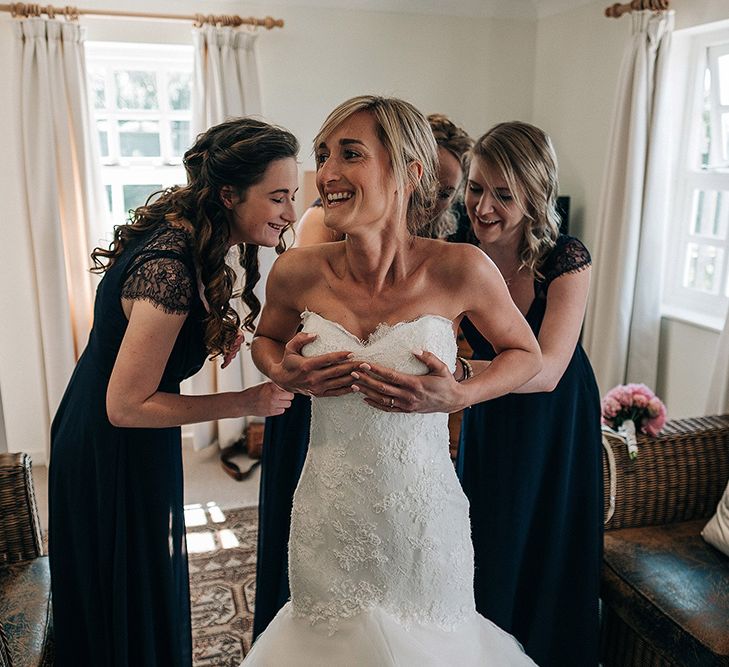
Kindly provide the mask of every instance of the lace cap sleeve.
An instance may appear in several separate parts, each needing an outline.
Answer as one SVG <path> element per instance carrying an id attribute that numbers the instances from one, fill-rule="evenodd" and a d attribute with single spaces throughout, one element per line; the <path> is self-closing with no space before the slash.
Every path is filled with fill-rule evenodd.
<path id="1" fill-rule="evenodd" d="M 578 272 L 586 268 L 591 265 L 591 257 L 589 252 L 582 242 L 577 238 L 565 235 L 558 237 L 557 243 L 546 260 L 543 269 L 543 273 L 547 284 L 563 274 Z"/>
<path id="2" fill-rule="evenodd" d="M 134 300 L 145 300 L 168 313 L 173 314 L 185 314 L 190 311 L 194 284 L 187 265 L 179 258 L 168 256 L 156 256 L 152 255 L 144 258 L 129 275 L 123 285 L 121 292 L 122 298 Z"/>
<path id="3" fill-rule="evenodd" d="M 124 281 L 121 292 L 122 298 L 137 300 L 146 300 L 170 314 L 184 314 L 190 311 L 196 281 L 187 260 L 190 254 L 190 239 L 186 231 L 177 227 L 161 227 L 131 263 L 128 276 Z"/>

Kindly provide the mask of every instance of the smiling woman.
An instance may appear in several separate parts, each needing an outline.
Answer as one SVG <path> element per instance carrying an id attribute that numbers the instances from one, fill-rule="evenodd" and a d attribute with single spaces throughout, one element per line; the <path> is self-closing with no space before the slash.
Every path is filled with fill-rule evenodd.
<path id="1" fill-rule="evenodd" d="M 532 665 L 513 638 L 476 613 L 473 596 L 473 565 L 467 502 L 459 486 L 449 455 L 447 413 L 503 393 L 528 380 L 541 366 L 537 345 L 492 263 L 478 249 L 415 236 L 432 215 L 437 189 L 435 140 L 425 117 L 408 103 L 396 99 L 365 96 L 346 101 L 331 113 L 316 138 L 317 185 L 323 201 L 326 227 L 346 236 L 344 241 L 294 249 L 277 260 L 267 284 L 267 298 L 253 342 L 253 357 L 260 369 L 282 387 L 312 396 L 311 446 L 294 499 L 289 547 L 291 598 L 255 642 L 244 665 L 357 666 L 408 665 Z M 454 377 L 456 346 L 454 331 L 466 312 L 478 322 L 481 329 L 502 350 L 498 360 L 473 378 Z"/>
<path id="2" fill-rule="evenodd" d="M 295 161 L 290 159 L 279 159 L 271 162 L 265 172 L 261 181 L 249 187 L 245 192 L 245 197 L 238 194 L 233 186 L 225 186 L 221 191 L 221 198 L 227 209 L 231 211 L 231 218 L 230 240 L 231 244 L 247 244 L 269 247 L 279 244 L 282 233 L 296 221 L 294 206 L 298 175 Z"/>
<path id="3" fill-rule="evenodd" d="M 262 632 L 290 597 L 288 574 L 288 542 L 293 496 L 301 473 L 309 443 L 310 430 L 311 400 L 307 394 L 295 395 L 291 408 L 284 415 L 268 418 L 266 422 L 262 459 L 259 504 L 259 520 L 255 612 L 253 634 L 254 639 Z M 464 155 L 472 144 L 472 140 L 464 130 L 443 114 L 431 114 L 427 119 L 438 147 L 438 187 L 436 203 L 430 213 L 428 222 L 417 229 L 418 235 L 430 238 L 443 238 L 456 231 L 470 233 L 470 225 L 465 214 L 458 215 L 450 208 L 460 200 L 465 172 Z M 316 204 L 308 209 L 297 225 L 296 247 L 304 247 L 326 242 L 341 241 L 343 236 L 324 225 L 324 205 L 319 198 Z M 348 192 L 342 195 L 331 194 L 328 198 L 332 204 L 338 198 L 351 198 L 352 193 Z"/>
<path id="4" fill-rule="evenodd" d="M 244 117 L 224 122 L 202 134 L 184 157 L 188 184 L 164 191 L 157 200 L 135 210 L 130 224 L 117 227 L 110 249 L 97 248 L 92 255 L 97 271 L 104 274 L 97 291 L 93 329 L 54 419 L 51 436 L 52 460 L 49 473 L 50 547 L 56 662 L 60 667 L 82 665 L 192 665 L 187 563 L 183 513 L 180 425 L 225 417 L 278 415 L 289 406 L 292 395 L 269 382 L 242 391 L 200 396 L 180 396 L 180 382 L 199 370 L 207 355 L 229 359 L 241 344 L 241 320 L 231 304 L 235 273 L 224 261 L 230 246 L 239 243 L 247 276 L 242 298 L 249 311 L 242 324 L 248 331 L 261 306 L 252 290 L 258 280 L 257 247 L 279 245 L 282 232 L 294 221 L 293 198 L 297 183 L 296 156 L 299 145 L 290 132 Z"/>
<path id="5" fill-rule="evenodd" d="M 469 171 L 466 204 L 477 241 L 503 274 L 511 297 L 538 338 L 543 357 L 543 370 L 509 395 L 474 405 L 465 412 L 458 457 L 458 472 L 469 501 L 476 566 L 474 583 L 477 609 L 514 634 L 540 667 L 598 664 L 598 604 L 602 533 L 601 439 L 599 394 L 592 369 L 579 341 L 590 276 L 590 255 L 579 239 L 558 234 L 557 195 L 557 160 L 550 138 L 540 129 L 520 121 L 496 125 L 476 142 Z M 477 368 L 497 358 L 498 348 L 471 325 L 470 317 L 463 321 L 463 333 L 474 351 L 473 366 Z"/>

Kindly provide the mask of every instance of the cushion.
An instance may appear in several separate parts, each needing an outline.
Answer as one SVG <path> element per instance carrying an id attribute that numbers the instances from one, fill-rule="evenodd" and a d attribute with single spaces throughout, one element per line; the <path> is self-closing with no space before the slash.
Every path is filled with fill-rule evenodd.
<path id="1" fill-rule="evenodd" d="M 0 621 L 6 636 L 13 667 L 35 667 L 43 663 L 50 623 L 50 574 L 47 556 L 18 563 L 0 569 Z"/>
<path id="2" fill-rule="evenodd" d="M 704 539 L 714 547 L 729 557 L 729 482 L 718 504 L 716 512 L 704 528 L 701 534 Z"/>
<path id="3" fill-rule="evenodd" d="M 603 600 L 631 627 L 663 656 L 685 667 L 725 664 L 729 654 L 729 558 L 705 544 L 700 535 L 705 519 L 658 526 L 614 530 L 606 533 L 602 590 Z"/>

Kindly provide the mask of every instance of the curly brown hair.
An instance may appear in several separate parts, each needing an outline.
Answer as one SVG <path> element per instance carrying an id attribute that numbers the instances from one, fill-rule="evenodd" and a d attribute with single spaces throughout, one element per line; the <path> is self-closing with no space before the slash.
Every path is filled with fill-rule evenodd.
<path id="1" fill-rule="evenodd" d="M 231 231 L 229 214 L 219 197 L 223 186 L 232 186 L 243 202 L 248 189 L 262 180 L 270 163 L 279 159 L 296 158 L 299 148 L 298 140 L 286 130 L 252 118 L 243 117 L 229 120 L 215 126 L 198 136 L 196 142 L 183 156 L 188 181 L 186 185 L 173 187 L 154 194 L 145 204 L 132 212 L 129 223 L 115 227 L 113 239 L 108 249 L 96 247 L 91 255 L 94 265 L 91 272 L 104 273 L 112 266 L 130 242 L 165 222 L 190 225 L 195 264 L 209 309 L 203 320 L 205 345 L 211 357 L 226 354 L 232 347 L 241 326 L 240 317 L 230 303 L 232 298 L 240 296 L 248 311 L 242 326 L 252 333 L 261 305 L 253 290 L 260 277 L 257 245 L 239 244 L 239 261 L 245 272 L 244 288 L 240 294 L 234 294 L 236 272 L 225 262 Z M 285 248 L 283 232 L 276 251 L 281 253 Z"/>

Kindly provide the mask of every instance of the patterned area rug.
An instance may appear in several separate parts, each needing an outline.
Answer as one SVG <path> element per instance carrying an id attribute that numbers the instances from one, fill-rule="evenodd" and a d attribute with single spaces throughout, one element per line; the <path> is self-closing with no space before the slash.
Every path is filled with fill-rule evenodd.
<path id="1" fill-rule="evenodd" d="M 223 666 L 238 667 L 250 648 L 255 600 L 255 580 L 257 529 L 257 507 L 228 510 L 222 510 L 210 502 L 207 506 L 195 505 L 185 507 L 186 517 L 190 583 L 193 642 L 193 663 L 195 667 Z"/>

